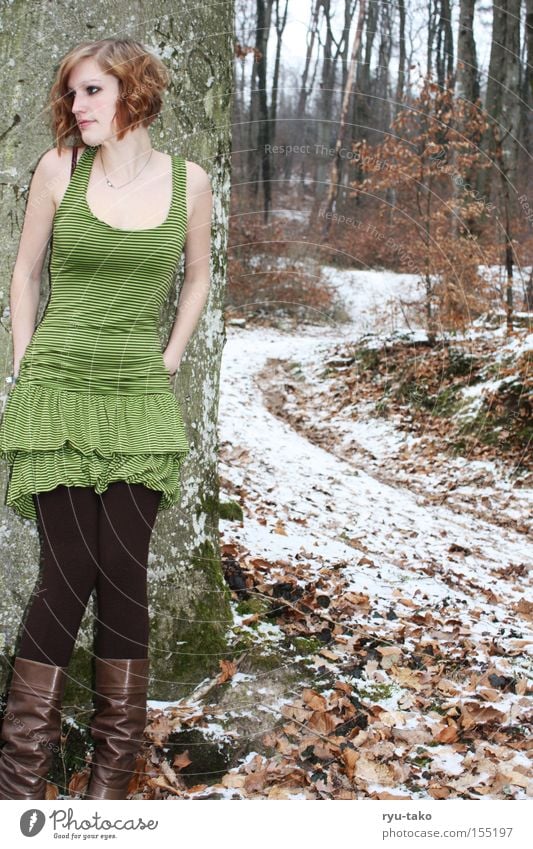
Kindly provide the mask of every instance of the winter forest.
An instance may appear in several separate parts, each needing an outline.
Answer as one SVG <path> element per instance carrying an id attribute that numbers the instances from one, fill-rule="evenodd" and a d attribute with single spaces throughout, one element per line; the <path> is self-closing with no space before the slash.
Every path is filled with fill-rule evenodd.
<path id="1" fill-rule="evenodd" d="M 232 198 L 227 305 L 228 334 L 221 385 L 222 477 L 228 496 L 241 504 L 245 518 L 227 517 L 223 538 L 229 572 L 239 574 L 253 594 L 241 603 L 247 625 L 277 614 L 293 697 L 280 711 L 285 719 L 268 733 L 264 748 L 241 770 L 244 796 L 335 799 L 521 799 L 533 792 L 525 750 L 533 604 L 527 570 L 531 565 L 533 230 L 532 171 L 533 3 L 516 1 L 503 3 L 334 0 L 237 2 L 234 110 L 232 134 Z M 264 677 L 271 690 L 281 672 Z"/>
<path id="2" fill-rule="evenodd" d="M 148 709 L 137 734 L 138 750 L 127 794 L 139 816 L 152 800 L 359 800 L 369 801 L 526 800 L 533 798 L 530 752 L 532 624 L 533 406 L 533 0 L 221 0 L 215 3 L 56 0 L 0 1 L 4 118 L 0 150 L 3 277 L 0 281 L 0 350 L 6 376 L 11 372 L 10 280 L 33 172 L 55 141 L 46 122 L 46 96 L 62 56 L 85 38 L 134 37 L 162 60 L 170 74 L 163 107 L 144 142 L 203 167 L 212 181 L 213 223 L 207 222 L 210 298 L 168 387 L 162 349 L 176 315 L 183 265 L 162 309 L 162 326 L 150 336 L 164 390 L 151 391 L 142 358 L 135 374 L 152 403 L 179 404 L 192 450 L 181 467 L 182 498 L 156 520 L 142 579 L 150 658 L 112 657 L 152 663 L 143 685 Z M 90 587 L 72 657 L 46 790 L 48 800 L 82 799 L 98 761 L 90 730 L 96 606 Z M 38 533 L 30 521 L 13 515 L 0 504 L 0 671 L 4 693 L 38 570 Z M 93 107 L 92 84 L 78 107 L 90 148 L 104 142 L 102 165 L 117 163 L 139 206 L 155 159 L 138 175 L 100 123 L 116 106 Z M 123 204 L 121 221 L 92 215 L 85 184 L 65 172 L 61 188 L 77 186 L 89 225 L 135 234 Z M 79 351 L 78 313 L 69 322 L 55 353 L 59 376 L 69 360 L 62 347 L 70 338 L 91 374 L 102 360 Z M 116 410 L 130 409 L 112 397 L 94 428 L 99 440 L 121 437 Z M 136 282 L 163 259 L 171 238 L 133 268 Z M 131 434 L 159 445 L 146 413 L 132 419 Z M 29 358 L 19 379 L 3 384 L 2 405 L 24 390 Z M 49 449 L 63 450 L 63 416 L 58 401 Z M 127 626 L 142 622 L 125 614 L 131 572 L 121 571 L 127 587 L 115 609 Z M 29 433 L 38 442 L 40 405 L 24 405 Z M 71 175 L 94 180 L 85 149 Z M 37 279 L 33 306 L 45 312 L 49 289 Z M 143 527 L 138 515 L 121 523 L 128 535 Z M 92 422 L 78 412 L 70 417 L 82 434 Z M 107 441 L 111 463 L 129 449 Z M 90 313 L 99 334 L 106 309 Z M 169 171 L 170 204 L 180 199 Z M 61 543 L 59 550 L 72 567 L 72 549 Z M 0 476 L 4 493 L 9 469 L 2 464 Z M 186 833 L 178 811 L 172 826 Z M 240 830 L 219 828 L 215 839 Z M 132 363 L 120 354 L 119 373 Z M 114 287 L 101 289 L 114 303 Z M 167 441 L 155 454 L 169 456 Z"/>

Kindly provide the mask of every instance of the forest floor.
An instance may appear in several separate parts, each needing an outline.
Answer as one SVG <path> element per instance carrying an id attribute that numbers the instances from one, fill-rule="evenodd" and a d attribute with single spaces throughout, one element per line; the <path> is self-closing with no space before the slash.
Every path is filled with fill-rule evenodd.
<path id="1" fill-rule="evenodd" d="M 471 412 L 467 429 L 463 399 L 479 398 L 523 379 L 515 364 L 533 348 L 533 336 L 525 330 L 506 340 L 502 331 L 481 327 L 453 347 L 464 346 L 461 357 L 432 364 L 428 358 L 444 356 L 424 348 L 424 333 L 386 330 L 390 306 L 385 297 L 408 288 L 409 280 L 401 275 L 331 271 L 331 279 L 350 316 L 335 326 L 266 327 L 230 325 L 224 354 L 219 418 L 221 501 L 228 503 L 228 518 L 221 522 L 221 546 L 226 577 L 233 591 L 235 659 L 223 662 L 216 684 L 175 706 L 150 701 L 149 745 L 132 798 L 286 799 L 524 799 L 533 796 L 533 780 L 527 738 L 531 715 L 532 600 L 528 572 L 531 562 L 532 471 L 527 466 L 521 408 L 506 422 Z M 386 363 L 369 355 L 371 349 L 387 352 Z M 454 402 L 443 409 L 442 392 Z M 417 372 L 403 379 L 416 362 Z"/>

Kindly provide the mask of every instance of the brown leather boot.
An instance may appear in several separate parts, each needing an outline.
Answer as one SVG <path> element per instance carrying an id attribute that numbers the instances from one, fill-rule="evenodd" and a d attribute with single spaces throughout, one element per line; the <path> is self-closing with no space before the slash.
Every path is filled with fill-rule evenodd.
<path id="1" fill-rule="evenodd" d="M 16 656 L 12 679 L 3 721 L 1 737 L 5 741 L 0 758 L 0 798 L 12 800 L 19 799 L 46 799 L 46 777 L 51 765 L 54 752 L 59 750 L 61 727 L 61 706 L 66 680 L 67 667 L 59 667 Z"/>
<path id="2" fill-rule="evenodd" d="M 85 799 L 126 799 L 129 783 L 135 768 L 136 756 L 142 741 L 146 720 L 146 707 L 149 665 L 149 659 L 104 659 L 96 657 L 96 678 L 95 682 L 96 698 L 96 711 L 90 726 L 95 746 L 91 768 L 91 775 Z"/>

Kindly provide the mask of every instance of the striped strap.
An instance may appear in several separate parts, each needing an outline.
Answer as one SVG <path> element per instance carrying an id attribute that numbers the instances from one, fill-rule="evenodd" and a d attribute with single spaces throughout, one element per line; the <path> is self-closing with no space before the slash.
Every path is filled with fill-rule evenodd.
<path id="1" fill-rule="evenodd" d="M 71 178 L 72 177 L 77 161 L 77 146 L 74 146 L 72 152 L 71 175 L 70 173 Z"/>

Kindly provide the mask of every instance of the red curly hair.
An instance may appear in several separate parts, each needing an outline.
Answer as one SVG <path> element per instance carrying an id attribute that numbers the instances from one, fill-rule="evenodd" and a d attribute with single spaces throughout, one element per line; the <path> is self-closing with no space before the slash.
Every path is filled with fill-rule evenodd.
<path id="1" fill-rule="evenodd" d="M 116 111 L 117 139 L 123 138 L 130 128 L 141 125 L 146 127 L 153 122 L 160 112 L 162 103 L 161 93 L 168 87 L 170 80 L 169 72 L 161 60 L 150 52 L 139 42 L 129 39 L 118 39 L 109 38 L 90 42 L 82 42 L 68 52 L 60 62 L 49 96 L 49 106 L 51 113 L 51 127 L 59 152 L 68 147 L 64 139 L 71 139 L 73 146 L 83 144 L 80 132 L 71 110 L 71 97 L 67 83 L 70 72 L 79 61 L 92 56 L 104 72 L 112 73 L 119 80 L 119 92 Z"/>

